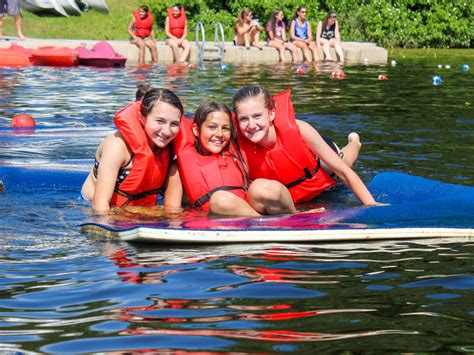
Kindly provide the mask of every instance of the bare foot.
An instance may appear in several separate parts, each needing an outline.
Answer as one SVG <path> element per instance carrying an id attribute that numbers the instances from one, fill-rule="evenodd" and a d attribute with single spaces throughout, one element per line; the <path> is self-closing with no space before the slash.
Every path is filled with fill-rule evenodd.
<path id="1" fill-rule="evenodd" d="M 23 35 L 19 35 L 18 38 L 20 40 L 26 40 L 27 38 Z"/>
<path id="2" fill-rule="evenodd" d="M 359 134 L 355 132 L 351 132 L 348 136 L 348 143 L 352 144 L 353 143 L 358 145 L 360 149 L 361 145 L 360 138 Z"/>

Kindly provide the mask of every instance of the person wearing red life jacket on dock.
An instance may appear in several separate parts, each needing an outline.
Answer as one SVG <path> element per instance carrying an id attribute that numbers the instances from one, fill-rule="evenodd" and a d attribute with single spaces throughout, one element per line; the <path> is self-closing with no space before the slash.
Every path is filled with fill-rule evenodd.
<path id="1" fill-rule="evenodd" d="M 177 166 L 170 164 L 174 154 L 171 143 L 178 133 L 183 109 L 182 103 L 174 93 L 166 89 L 150 89 L 141 100 L 128 105 L 117 113 L 113 119 L 119 130 L 111 134 L 99 145 L 95 157 L 95 163 L 92 170 L 84 182 L 81 193 L 83 198 L 92 202 L 92 207 L 95 213 L 107 213 L 112 207 L 133 206 L 152 206 L 156 204 L 157 195 L 164 190 L 165 201 L 163 206 L 167 207 L 167 196 L 169 192 L 165 185 L 165 180 L 177 174 Z"/>
<path id="2" fill-rule="evenodd" d="M 150 50 L 153 64 L 158 64 L 158 55 L 154 30 L 153 25 L 154 20 L 153 16 L 146 5 L 142 5 L 138 11 L 133 11 L 133 17 L 129 23 L 127 30 L 131 37 L 131 43 L 135 44 L 139 49 L 138 62 L 139 67 L 145 65 L 145 51 L 147 46 Z"/>
<path id="3" fill-rule="evenodd" d="M 167 37 L 166 43 L 171 47 L 173 54 L 174 62 L 187 62 L 190 52 L 190 44 L 187 38 L 187 21 L 184 7 L 180 3 L 176 3 L 171 9 L 167 9 L 168 16 L 166 17 L 165 24 L 165 33 Z M 179 54 L 179 49 L 183 47 L 183 52 L 181 56 Z"/>
<path id="4" fill-rule="evenodd" d="M 349 187 L 364 205 L 378 205 L 365 185 L 356 173 L 351 168 L 357 159 L 361 145 L 358 134 L 354 133 L 349 134 L 349 144 L 340 150 L 332 141 L 325 139 L 310 125 L 304 121 L 296 120 L 289 90 L 272 97 L 267 90 L 258 86 L 247 86 L 242 88 L 234 95 L 233 105 L 239 130 L 239 143 L 249 162 L 250 179 L 263 178 L 279 181 L 287 187 L 295 203 L 308 202 L 337 183 L 330 175 L 334 173 Z M 323 163 L 327 166 L 328 171 L 324 168 Z"/>
<path id="5" fill-rule="evenodd" d="M 261 179 L 249 182 L 247 163 L 244 155 L 240 152 L 237 142 L 237 134 L 233 124 L 231 112 L 225 105 L 212 101 L 201 104 L 196 110 L 193 121 L 186 119 L 181 120 L 180 133 L 175 141 L 176 153 L 178 158 L 179 174 L 191 207 L 204 209 L 216 214 L 232 216 L 258 216 L 262 214 L 271 214 L 294 213 L 296 210 L 288 190 L 280 182 Z M 177 191 L 180 186 L 172 186 L 177 181 L 171 178 L 169 182 L 170 189 Z M 175 200 L 180 202 L 181 198 Z"/>

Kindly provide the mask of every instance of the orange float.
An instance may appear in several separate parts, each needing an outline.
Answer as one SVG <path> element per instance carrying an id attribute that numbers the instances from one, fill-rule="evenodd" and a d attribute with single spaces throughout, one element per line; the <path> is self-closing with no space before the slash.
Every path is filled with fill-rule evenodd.
<path id="1" fill-rule="evenodd" d="M 13 128 L 34 128 L 36 123 L 35 122 L 34 118 L 30 115 L 26 114 L 19 114 L 14 116 L 12 120 L 11 125 Z"/>
<path id="2" fill-rule="evenodd" d="M 22 51 L 18 50 L 12 47 L 8 48 L 0 48 L 0 67 L 7 66 L 31 66 L 30 60 L 27 54 Z"/>
<path id="3" fill-rule="evenodd" d="M 78 59 L 76 51 L 73 49 L 65 47 L 51 46 L 47 46 L 41 47 L 32 51 L 32 55 L 33 59 L 35 65 L 56 66 L 76 66 L 78 63 Z"/>

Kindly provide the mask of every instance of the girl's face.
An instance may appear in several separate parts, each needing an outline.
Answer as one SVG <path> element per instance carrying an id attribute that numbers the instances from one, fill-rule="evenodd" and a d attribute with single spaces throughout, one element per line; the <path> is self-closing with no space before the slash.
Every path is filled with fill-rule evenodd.
<path id="1" fill-rule="evenodd" d="M 299 11 L 298 12 L 299 17 L 303 18 L 304 19 L 306 18 L 307 10 L 304 8 L 303 8 Z"/>
<path id="2" fill-rule="evenodd" d="M 231 118 L 224 112 L 221 111 L 217 112 L 213 112 L 207 116 L 205 121 L 200 128 L 194 122 L 192 127 L 194 135 L 198 138 L 203 149 L 213 154 L 219 154 L 229 143 L 231 139 Z"/>
<path id="3" fill-rule="evenodd" d="M 148 14 L 144 9 L 140 8 L 139 10 L 139 14 L 142 19 L 146 18 Z"/>
<path id="4" fill-rule="evenodd" d="M 284 16 L 282 11 L 281 11 L 275 16 L 277 17 L 275 17 L 277 21 L 282 21 L 284 17 Z"/>
<path id="5" fill-rule="evenodd" d="M 329 17 L 328 21 L 328 25 L 331 26 L 336 22 L 336 16 L 332 16 L 330 17 Z"/>
<path id="6" fill-rule="evenodd" d="M 151 146 L 156 146 L 159 148 L 164 148 L 176 137 L 179 132 L 179 126 L 181 115 L 180 110 L 165 102 L 157 101 L 150 112 L 145 119 L 144 129 Z"/>
<path id="7" fill-rule="evenodd" d="M 236 105 L 236 115 L 240 131 L 249 140 L 256 144 L 263 143 L 268 139 L 270 128 L 275 115 L 274 109 L 270 110 L 266 109 L 263 95 L 258 95 L 260 96 L 253 97 L 241 102 Z"/>
<path id="8" fill-rule="evenodd" d="M 177 7 L 173 7 L 172 9 L 172 13 L 174 17 L 179 17 L 181 13 L 181 10 Z"/>

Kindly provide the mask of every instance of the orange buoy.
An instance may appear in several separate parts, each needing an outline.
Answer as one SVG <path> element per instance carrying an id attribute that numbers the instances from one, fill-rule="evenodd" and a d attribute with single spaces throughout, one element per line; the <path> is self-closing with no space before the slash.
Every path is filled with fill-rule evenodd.
<path id="1" fill-rule="evenodd" d="M 387 76 L 383 74 L 381 74 L 378 76 L 378 80 L 379 80 L 383 81 L 388 80 Z"/>
<path id="2" fill-rule="evenodd" d="M 36 124 L 34 119 L 31 115 L 25 114 L 18 114 L 13 117 L 11 124 L 12 127 L 17 128 L 34 128 Z"/>

